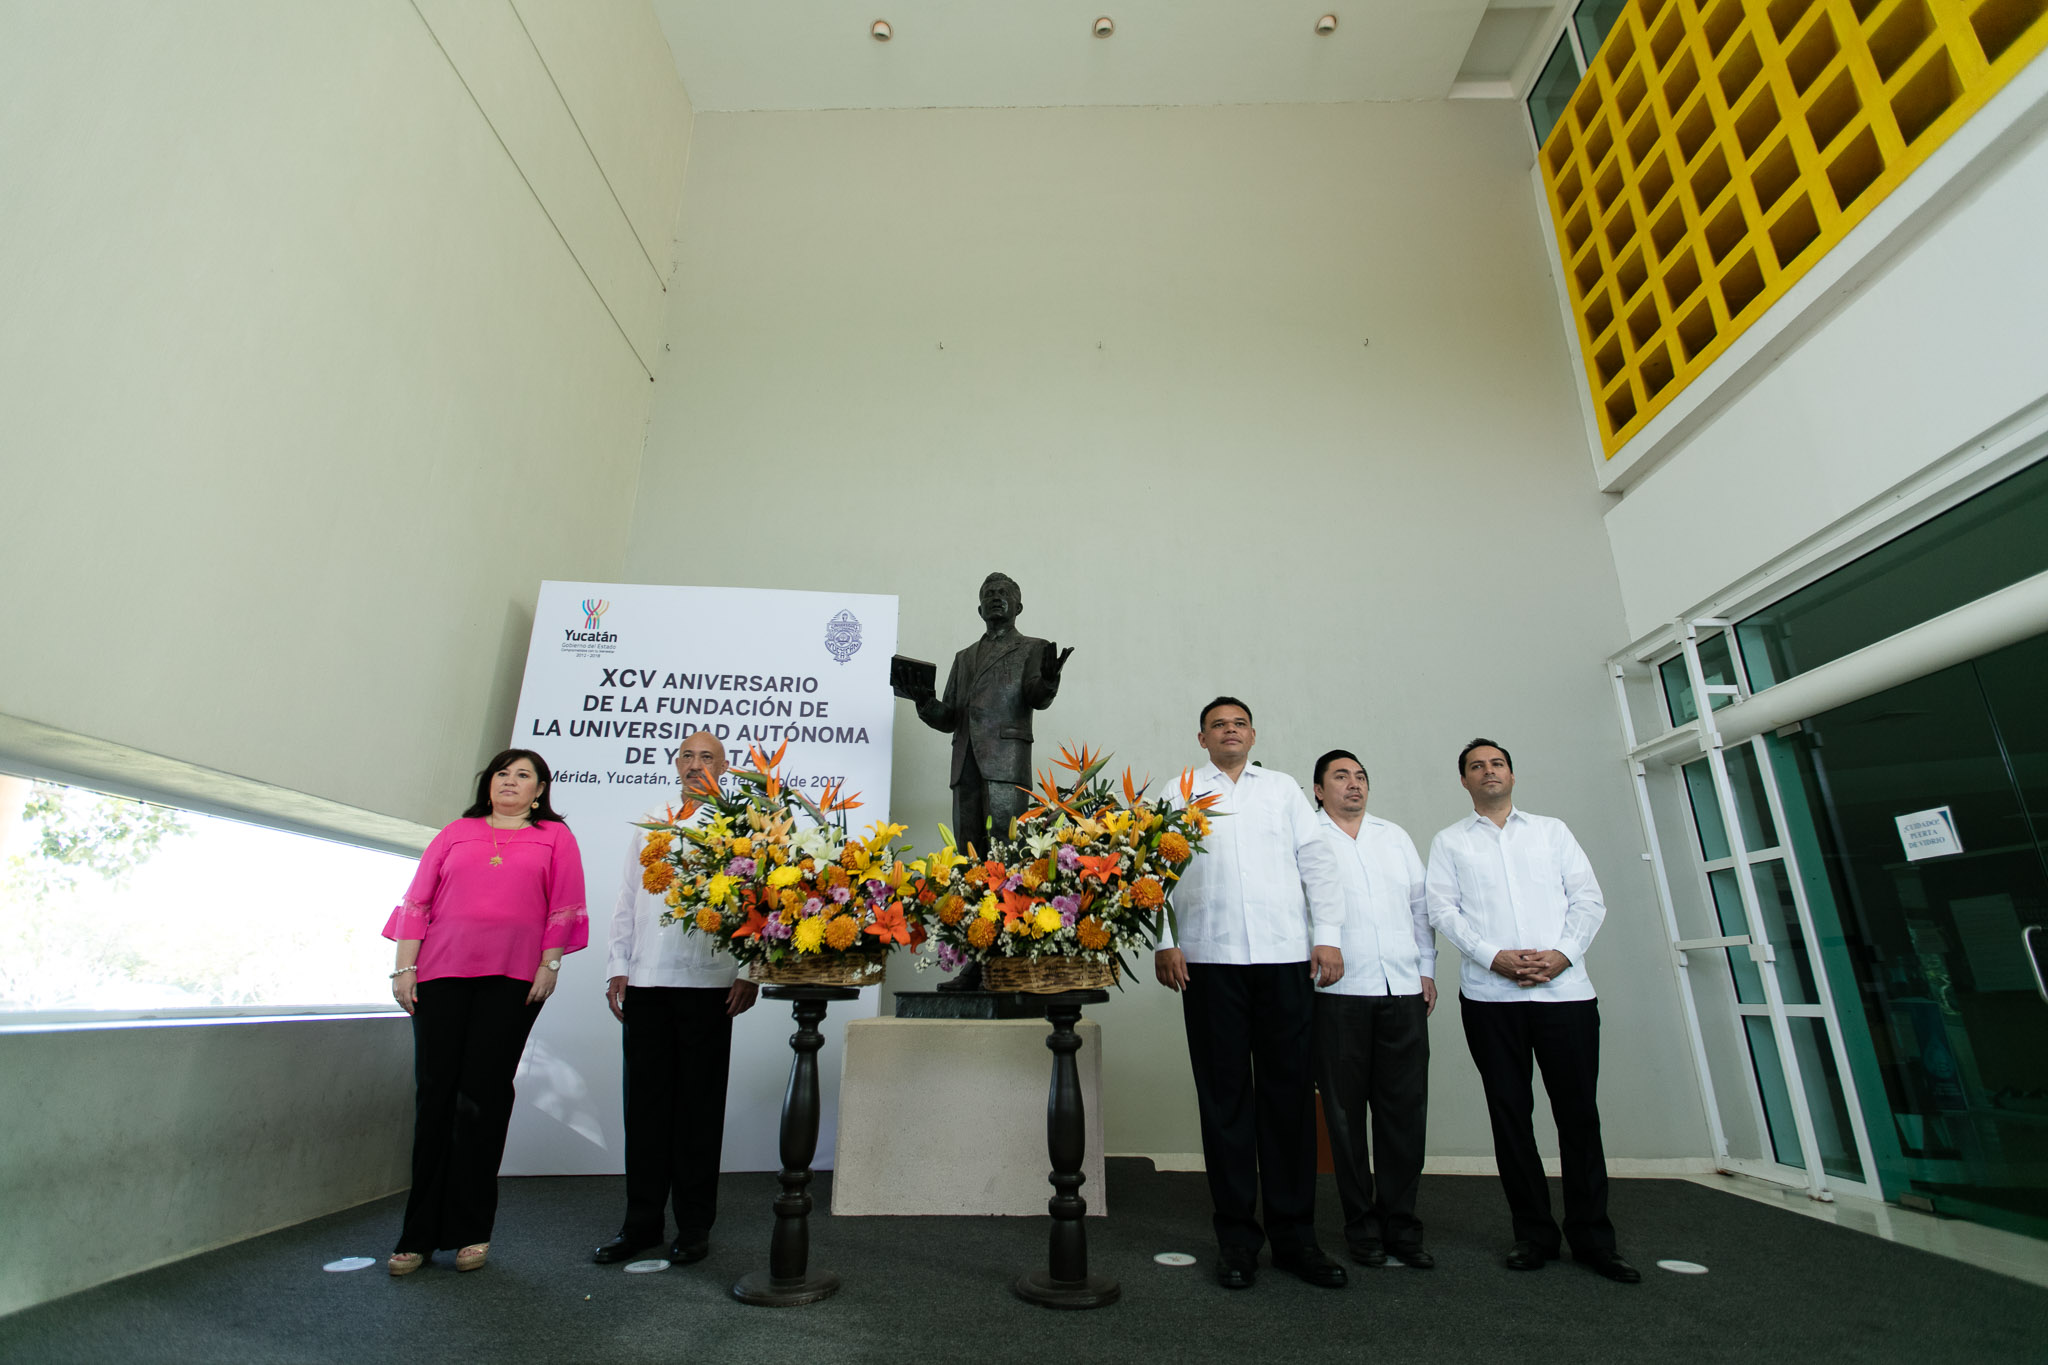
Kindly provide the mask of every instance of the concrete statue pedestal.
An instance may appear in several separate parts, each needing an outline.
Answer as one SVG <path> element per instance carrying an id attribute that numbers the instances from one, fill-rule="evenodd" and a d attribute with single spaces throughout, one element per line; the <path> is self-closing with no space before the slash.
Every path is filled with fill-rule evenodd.
<path id="1" fill-rule="evenodd" d="M 1044 1217 L 1047 1210 L 1047 1041 L 1052 1031 L 1040 1004 L 1031 1019 L 860 1019 L 846 1024 L 832 1199 L 834 1215 L 983 1215 Z M 1089 1217 L 1107 1214 L 1103 1170 L 1100 1025 L 1084 1019 L 1075 1027 L 1082 1044 L 1074 1059 L 1084 1114 L 1085 1147 L 1082 1163 Z"/>

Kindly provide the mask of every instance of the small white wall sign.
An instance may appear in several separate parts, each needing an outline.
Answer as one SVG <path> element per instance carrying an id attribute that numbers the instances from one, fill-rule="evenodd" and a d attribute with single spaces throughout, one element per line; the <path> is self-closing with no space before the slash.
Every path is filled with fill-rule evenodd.
<path id="1" fill-rule="evenodd" d="M 1950 807 L 1944 806 L 1894 817 L 1908 862 L 1960 853 L 1963 849 Z"/>

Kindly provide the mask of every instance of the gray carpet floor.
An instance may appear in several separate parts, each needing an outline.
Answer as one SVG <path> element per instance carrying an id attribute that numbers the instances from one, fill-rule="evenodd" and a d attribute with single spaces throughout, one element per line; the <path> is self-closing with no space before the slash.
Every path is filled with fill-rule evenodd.
<path id="1" fill-rule="evenodd" d="M 1476 1177 L 1426 1177 L 1421 1200 L 1438 1269 L 1355 1269 L 1348 1289 L 1319 1290 L 1267 1268 L 1251 1291 L 1227 1292 L 1213 1284 L 1206 1186 L 1200 1174 L 1156 1173 L 1146 1161 L 1113 1160 L 1107 1178 L 1112 1217 L 1089 1219 L 1092 1269 L 1121 1281 L 1124 1302 L 1095 1312 L 1055 1313 L 1014 1299 L 1010 1280 L 1044 1263 L 1045 1221 L 1031 1219 L 831 1218 L 827 1175 L 812 1223 L 812 1266 L 839 1273 L 844 1290 L 817 1306 L 778 1310 L 742 1307 L 727 1295 L 734 1279 L 765 1266 L 773 1176 L 728 1175 L 711 1257 L 698 1265 L 636 1276 L 589 1263 L 589 1248 L 616 1230 L 623 1182 L 605 1178 L 506 1179 L 490 1265 L 458 1276 L 448 1253 L 415 1275 L 394 1281 L 382 1269 L 403 1201 L 389 1198 L 0 1318 L 0 1360 L 26 1362 L 679 1362 L 1169 1361 L 1663 1362 L 2048 1360 L 2048 1290 L 1683 1181 L 1615 1180 L 1611 1207 L 1625 1253 L 1646 1275 L 1642 1286 L 1616 1286 L 1567 1261 L 1527 1274 L 1500 1267 L 1507 1222 L 1496 1182 Z M 1333 1186 L 1322 1178 L 1324 1245 L 1342 1246 Z M 375 1268 L 324 1274 L 322 1264 L 349 1255 L 378 1256 Z M 1654 1268 L 1659 1257 L 1706 1264 L 1705 1276 L 1683 1276 Z M 1176 1269 L 1152 1261 L 1158 1251 L 1190 1251 L 1201 1263 Z"/>

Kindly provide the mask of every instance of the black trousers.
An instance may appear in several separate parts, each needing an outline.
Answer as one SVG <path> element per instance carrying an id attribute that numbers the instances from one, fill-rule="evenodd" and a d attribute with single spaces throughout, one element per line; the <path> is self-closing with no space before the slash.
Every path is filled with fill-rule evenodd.
<path id="1" fill-rule="evenodd" d="M 1315 995 L 1314 1062 L 1344 1215 L 1347 1245 L 1376 1242 L 1397 1250 L 1421 1249 L 1424 1227 L 1414 1211 L 1424 1162 L 1429 1063 L 1428 1013 L 1422 995 L 1364 996 L 1321 993 Z"/>
<path id="2" fill-rule="evenodd" d="M 1560 1250 L 1560 1230 L 1551 1213 L 1549 1192 L 1533 1127 L 1532 1062 L 1540 1067 L 1558 1130 L 1565 1212 L 1562 1234 L 1576 1256 L 1615 1251 L 1616 1235 L 1607 1214 L 1608 1185 L 1596 1098 L 1599 1055 L 1599 1014 L 1596 1000 L 1552 1002 L 1479 1002 L 1460 996 L 1461 1010 L 1468 1046 L 1485 1088 L 1501 1183 L 1512 1214 L 1514 1240 L 1531 1242 L 1552 1255 Z"/>
<path id="3" fill-rule="evenodd" d="M 627 1213 L 621 1235 L 632 1243 L 651 1244 L 663 1240 L 667 1209 L 673 1198 L 678 1243 L 705 1238 L 715 1221 L 733 1022 L 727 1012 L 727 988 L 629 987 L 622 1002 Z"/>
<path id="4" fill-rule="evenodd" d="M 427 1254 L 491 1239 L 497 1203 L 497 1180 L 515 1095 L 514 1079 L 523 1048 L 542 1006 L 525 1002 L 532 983 L 501 976 L 444 978 L 419 983 L 412 1022 L 415 1043 L 416 1113 L 411 1186 L 396 1252 Z"/>
<path id="5" fill-rule="evenodd" d="M 1181 998 L 1198 1103 L 1207 1176 L 1215 1208 L 1214 1225 L 1219 1244 L 1256 1250 L 1269 1239 L 1276 1252 L 1290 1252 L 1314 1245 L 1315 1145 L 1311 1075 L 1313 988 L 1306 962 L 1242 965 L 1188 964 L 1189 983 Z M 1264 1228 L 1258 1218 L 1263 1198 Z"/>

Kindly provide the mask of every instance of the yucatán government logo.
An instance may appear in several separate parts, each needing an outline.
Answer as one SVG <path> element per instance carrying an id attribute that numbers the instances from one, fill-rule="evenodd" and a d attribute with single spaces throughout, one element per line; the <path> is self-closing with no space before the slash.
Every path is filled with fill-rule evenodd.
<path id="1" fill-rule="evenodd" d="M 616 633 L 605 629 L 603 618 L 613 605 L 604 599 L 588 598 L 582 600 L 579 605 L 583 615 L 580 628 L 572 626 L 563 628 L 564 640 L 560 648 L 564 653 L 586 657 L 612 653 L 616 648 L 619 637 Z"/>
<path id="2" fill-rule="evenodd" d="M 824 643 L 827 650 L 836 661 L 844 665 L 862 646 L 861 629 L 858 619 L 848 610 L 840 610 L 827 624 Z"/>

